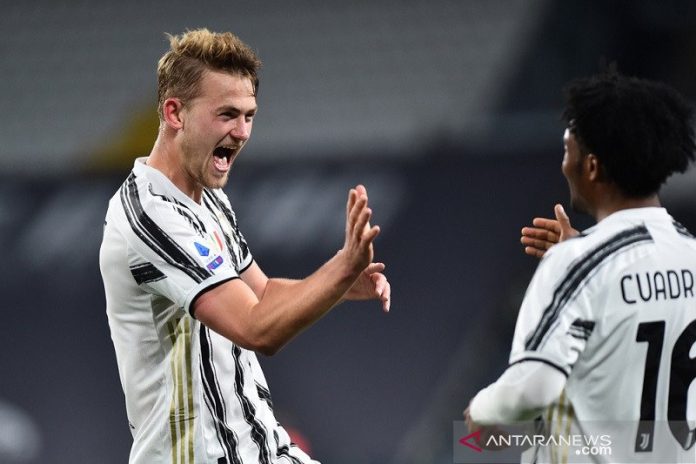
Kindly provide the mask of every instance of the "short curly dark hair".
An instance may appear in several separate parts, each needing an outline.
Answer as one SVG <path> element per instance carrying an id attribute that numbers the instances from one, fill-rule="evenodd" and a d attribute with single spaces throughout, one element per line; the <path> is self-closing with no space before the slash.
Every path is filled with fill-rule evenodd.
<path id="1" fill-rule="evenodd" d="M 691 105 L 674 89 L 662 83 L 622 75 L 614 71 L 571 81 L 564 89 L 566 103 L 563 116 L 571 133 L 576 137 L 583 155 L 593 153 L 600 160 L 607 178 L 615 183 L 626 196 L 637 198 L 655 194 L 670 175 L 676 172 L 684 172 L 695 157 L 696 148 L 693 123 L 694 111 Z"/>

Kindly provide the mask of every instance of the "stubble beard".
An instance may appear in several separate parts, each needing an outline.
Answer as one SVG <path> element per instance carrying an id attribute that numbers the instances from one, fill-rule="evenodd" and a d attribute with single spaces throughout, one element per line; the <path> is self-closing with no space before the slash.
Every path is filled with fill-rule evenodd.
<path id="1" fill-rule="evenodd" d="M 229 176 L 229 171 L 220 177 L 213 174 L 214 168 L 212 165 L 212 154 L 201 155 L 199 151 L 194 147 L 190 147 L 185 142 L 182 146 L 184 168 L 190 178 L 199 186 L 203 188 L 213 189 L 222 188 L 227 184 Z"/>
<path id="2" fill-rule="evenodd" d="M 210 189 L 221 189 L 225 187 L 229 179 L 229 171 L 220 177 L 211 176 L 210 182 L 206 182 L 202 185 Z"/>

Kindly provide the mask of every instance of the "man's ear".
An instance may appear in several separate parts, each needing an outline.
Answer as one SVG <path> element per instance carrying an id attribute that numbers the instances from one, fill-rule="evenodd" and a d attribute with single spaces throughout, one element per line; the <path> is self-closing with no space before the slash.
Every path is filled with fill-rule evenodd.
<path id="1" fill-rule="evenodd" d="M 601 181 L 604 179 L 603 170 L 602 166 L 599 159 L 594 154 L 590 153 L 584 157 L 583 163 L 584 165 L 584 172 L 587 173 L 588 179 L 593 182 Z"/>
<path id="2" fill-rule="evenodd" d="M 183 104 L 179 98 L 168 98 L 163 103 L 162 110 L 164 123 L 173 129 L 178 130 L 183 129 L 183 120 L 182 118 Z"/>

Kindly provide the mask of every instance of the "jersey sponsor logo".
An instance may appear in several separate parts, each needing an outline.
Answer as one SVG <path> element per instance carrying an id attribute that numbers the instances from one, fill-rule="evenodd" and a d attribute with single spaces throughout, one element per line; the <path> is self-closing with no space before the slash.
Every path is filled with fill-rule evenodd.
<path id="1" fill-rule="evenodd" d="M 213 270 L 217 269 L 224 261 L 223 257 L 219 255 L 218 256 L 214 258 L 211 262 L 207 264 L 207 268 L 212 271 Z"/>
<path id="2" fill-rule="evenodd" d="M 194 241 L 195 248 L 200 256 L 207 259 L 206 262 L 206 268 L 211 271 L 215 270 L 222 265 L 224 261 L 223 254 L 224 247 L 217 231 L 214 231 L 208 235 L 209 240 L 204 241 L 204 244 L 197 241 Z"/>
<path id="3" fill-rule="evenodd" d="M 210 249 L 204 245 L 201 244 L 197 242 L 193 242 L 200 256 L 205 257 L 209 255 L 210 251 Z"/>

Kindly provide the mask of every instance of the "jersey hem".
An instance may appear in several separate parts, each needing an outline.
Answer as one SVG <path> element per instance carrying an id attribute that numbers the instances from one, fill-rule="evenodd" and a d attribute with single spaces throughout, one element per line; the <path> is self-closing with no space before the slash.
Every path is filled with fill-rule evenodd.
<path id="1" fill-rule="evenodd" d="M 543 363 L 557 370 L 563 374 L 566 378 L 570 376 L 570 372 L 554 362 L 549 360 L 545 358 L 530 356 L 525 356 L 514 361 L 510 363 L 508 367 L 524 362 L 529 361 L 534 361 Z"/>
<path id="2" fill-rule="evenodd" d="M 185 311 L 188 312 L 195 320 L 195 313 L 193 305 L 196 299 L 204 293 L 204 292 L 228 281 L 241 278 L 237 275 L 232 275 L 227 274 L 223 275 L 217 275 L 205 280 L 192 289 L 187 298 L 184 307 Z"/>
<path id="3" fill-rule="evenodd" d="M 241 275 L 241 273 L 245 272 L 254 262 L 254 261 L 253 257 L 249 262 L 249 263 L 239 269 L 238 273 Z"/>

